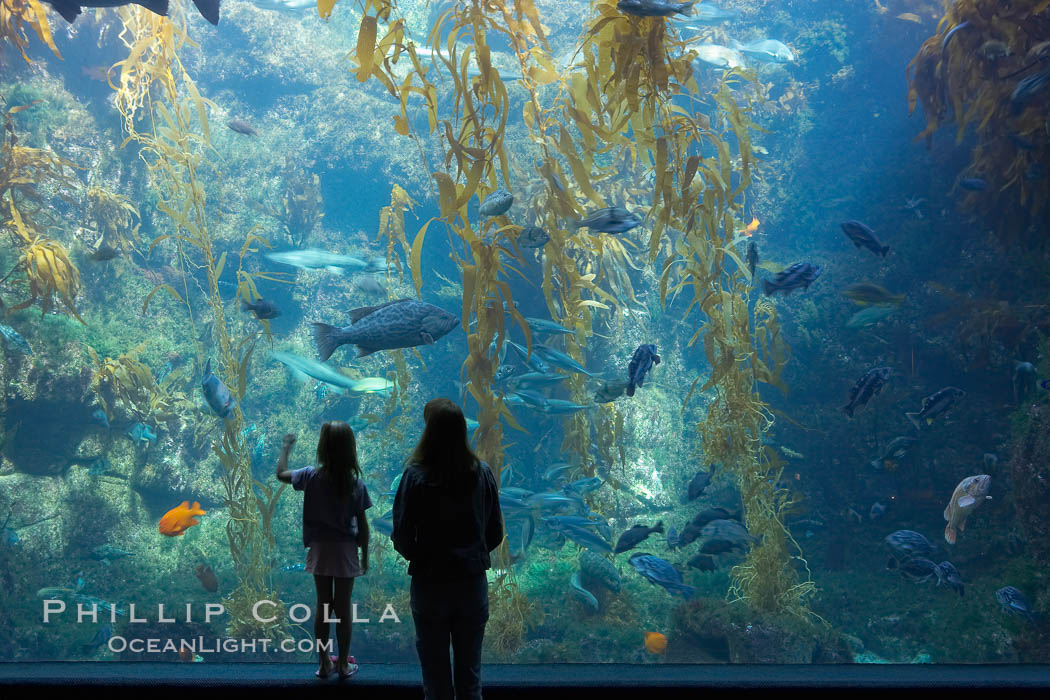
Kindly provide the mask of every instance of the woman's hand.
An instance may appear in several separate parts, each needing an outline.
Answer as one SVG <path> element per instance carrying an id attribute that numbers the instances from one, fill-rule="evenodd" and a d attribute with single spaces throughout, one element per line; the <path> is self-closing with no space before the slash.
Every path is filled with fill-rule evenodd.
<path id="1" fill-rule="evenodd" d="M 289 433 L 284 435 L 283 440 L 283 445 L 284 449 L 291 449 L 297 441 L 297 435 Z"/>

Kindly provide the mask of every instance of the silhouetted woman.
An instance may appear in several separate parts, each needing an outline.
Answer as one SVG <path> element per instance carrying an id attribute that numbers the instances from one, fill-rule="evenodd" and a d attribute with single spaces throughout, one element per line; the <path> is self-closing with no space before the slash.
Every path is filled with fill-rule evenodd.
<path id="1" fill-rule="evenodd" d="M 439 398 L 428 402 L 424 410 L 425 428 L 401 479 L 393 507 L 394 528 L 391 536 L 395 549 L 410 562 L 411 588 L 411 608 L 416 630 L 416 646 L 422 669 L 426 700 L 481 698 L 480 663 L 483 636 L 488 617 L 488 589 L 485 571 L 490 568 L 490 554 L 503 540 L 503 525 L 495 479 L 490 469 L 477 458 L 469 445 L 465 418 L 459 407 L 449 399 Z M 451 643 L 453 661 L 448 656 Z"/>
<path id="2" fill-rule="evenodd" d="M 323 679 L 332 673 L 332 658 L 328 651 L 330 633 L 329 620 L 335 620 L 339 654 L 336 665 L 340 680 L 352 677 L 359 670 L 356 661 L 350 654 L 351 628 L 351 596 L 355 578 L 368 572 L 369 525 L 364 512 L 372 505 L 358 465 L 355 434 L 346 422 L 332 421 L 322 425 L 316 455 L 317 467 L 309 466 L 292 471 L 288 469 L 289 455 L 296 441 L 295 434 L 286 434 L 276 470 L 278 479 L 304 492 L 303 523 L 303 545 L 309 548 L 304 569 L 314 575 L 317 603 L 314 614 L 314 631 L 318 643 L 319 665 L 316 676 Z"/>

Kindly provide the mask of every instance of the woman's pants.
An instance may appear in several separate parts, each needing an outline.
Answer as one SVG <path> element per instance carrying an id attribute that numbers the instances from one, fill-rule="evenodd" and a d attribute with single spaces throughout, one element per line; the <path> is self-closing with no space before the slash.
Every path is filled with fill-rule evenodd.
<path id="1" fill-rule="evenodd" d="M 489 613 L 487 580 L 485 574 L 481 574 L 451 581 L 433 582 L 421 581 L 413 577 L 411 584 L 411 608 L 415 626 L 417 650 L 421 666 L 426 700 L 481 700 L 480 666 L 483 636 Z M 449 654 L 451 644 L 452 664 Z"/>

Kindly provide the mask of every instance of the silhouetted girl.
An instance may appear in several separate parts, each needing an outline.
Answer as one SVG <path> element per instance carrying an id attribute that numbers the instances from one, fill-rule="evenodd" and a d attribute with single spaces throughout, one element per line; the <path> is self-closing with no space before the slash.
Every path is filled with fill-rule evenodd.
<path id="1" fill-rule="evenodd" d="M 337 665 L 340 680 L 351 677 L 359 670 L 355 660 L 349 653 L 351 634 L 351 595 L 355 578 L 368 571 L 368 547 L 370 531 L 364 511 L 372 506 L 358 463 L 354 433 L 347 423 L 333 420 L 322 425 L 316 456 L 317 466 L 288 471 L 288 457 L 297 439 L 294 434 L 284 435 L 283 448 L 277 466 L 277 478 L 304 492 L 303 525 L 303 545 L 309 548 L 305 569 L 314 575 L 317 597 L 314 619 L 314 630 L 319 649 L 318 678 L 325 678 L 332 672 L 332 660 L 327 649 L 330 636 L 328 620 L 336 619 L 339 655 Z"/>
<path id="2" fill-rule="evenodd" d="M 461 409 L 448 398 L 431 400 L 424 408 L 425 428 L 399 484 L 393 508 L 394 525 L 391 537 L 396 550 L 410 561 L 411 589 L 411 608 L 416 630 L 416 642 L 427 700 L 481 698 L 480 664 L 483 635 L 488 616 L 488 591 L 485 571 L 490 568 L 490 552 L 500 544 L 504 535 L 496 481 L 489 468 L 475 456 L 468 441 L 466 423 Z M 454 660 L 454 672 L 449 655 L 450 643 Z"/>

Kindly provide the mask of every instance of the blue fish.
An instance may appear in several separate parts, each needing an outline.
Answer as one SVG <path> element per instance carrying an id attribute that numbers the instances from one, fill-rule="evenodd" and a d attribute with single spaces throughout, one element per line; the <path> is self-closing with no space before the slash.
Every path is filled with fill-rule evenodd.
<path id="1" fill-rule="evenodd" d="M 110 422 L 106 413 L 102 408 L 94 410 L 91 417 L 93 421 L 106 429 L 110 428 Z"/>
<path id="2" fill-rule="evenodd" d="M 379 518 L 372 519 L 372 527 L 389 538 L 392 535 L 393 527 L 393 518 L 392 509 Z"/>
<path id="3" fill-rule="evenodd" d="M 206 365 L 202 382 L 202 387 L 205 399 L 210 408 L 220 417 L 226 419 L 231 415 L 236 405 L 236 401 L 227 386 L 211 372 L 211 360 L 209 359 Z"/>
<path id="4" fill-rule="evenodd" d="M 615 234 L 624 233 L 640 225 L 643 221 L 639 217 L 622 207 L 607 207 L 591 213 L 583 219 L 569 222 L 570 228 L 575 229 L 586 227 L 593 231 Z"/>
<path id="5" fill-rule="evenodd" d="M 321 323 L 313 323 L 315 344 L 322 362 L 327 360 L 338 347 L 347 344 L 357 345 L 359 358 L 381 350 L 411 347 L 435 343 L 460 324 L 459 318 L 429 303 L 410 299 L 399 299 L 381 305 L 356 309 L 349 312 L 352 324 L 343 328 Z"/>
<path id="6" fill-rule="evenodd" d="M 1018 589 L 1012 586 L 1006 586 L 995 591 L 995 596 L 1003 610 L 1011 614 L 1025 618 L 1029 622 L 1035 622 L 1037 618 L 1024 594 Z"/>
<path id="7" fill-rule="evenodd" d="M 143 441 L 147 443 L 147 447 L 151 446 L 151 442 L 157 441 L 157 435 L 154 429 L 144 423 L 136 422 L 129 427 L 127 433 L 132 440 L 137 443 Z"/>
<path id="8" fill-rule="evenodd" d="M 630 397 L 634 395 L 636 387 L 642 387 L 645 377 L 652 367 L 660 363 L 660 359 L 655 344 L 642 344 L 635 351 L 628 367 L 628 385 L 626 389 L 626 395 Z"/>
<path id="9" fill-rule="evenodd" d="M 972 177 L 972 178 L 961 178 L 958 183 L 961 188 L 970 191 L 985 191 L 988 187 L 987 181 L 981 178 Z"/>
<path id="10" fill-rule="evenodd" d="M 11 344 L 22 353 L 28 355 L 32 355 L 33 351 L 27 341 L 16 331 L 11 327 L 0 323 L 0 337 Z"/>
<path id="11" fill-rule="evenodd" d="M 668 592 L 681 595 L 685 598 L 689 598 L 696 592 L 695 588 L 682 583 L 682 575 L 667 561 L 648 553 L 636 553 L 630 557 L 629 561 L 636 571 L 653 584 L 663 586 Z"/>
<path id="12" fill-rule="evenodd" d="M 101 646 L 107 643 L 112 636 L 112 629 L 109 622 L 97 630 L 92 639 L 86 644 L 81 647 L 84 654 L 92 654 Z"/>

